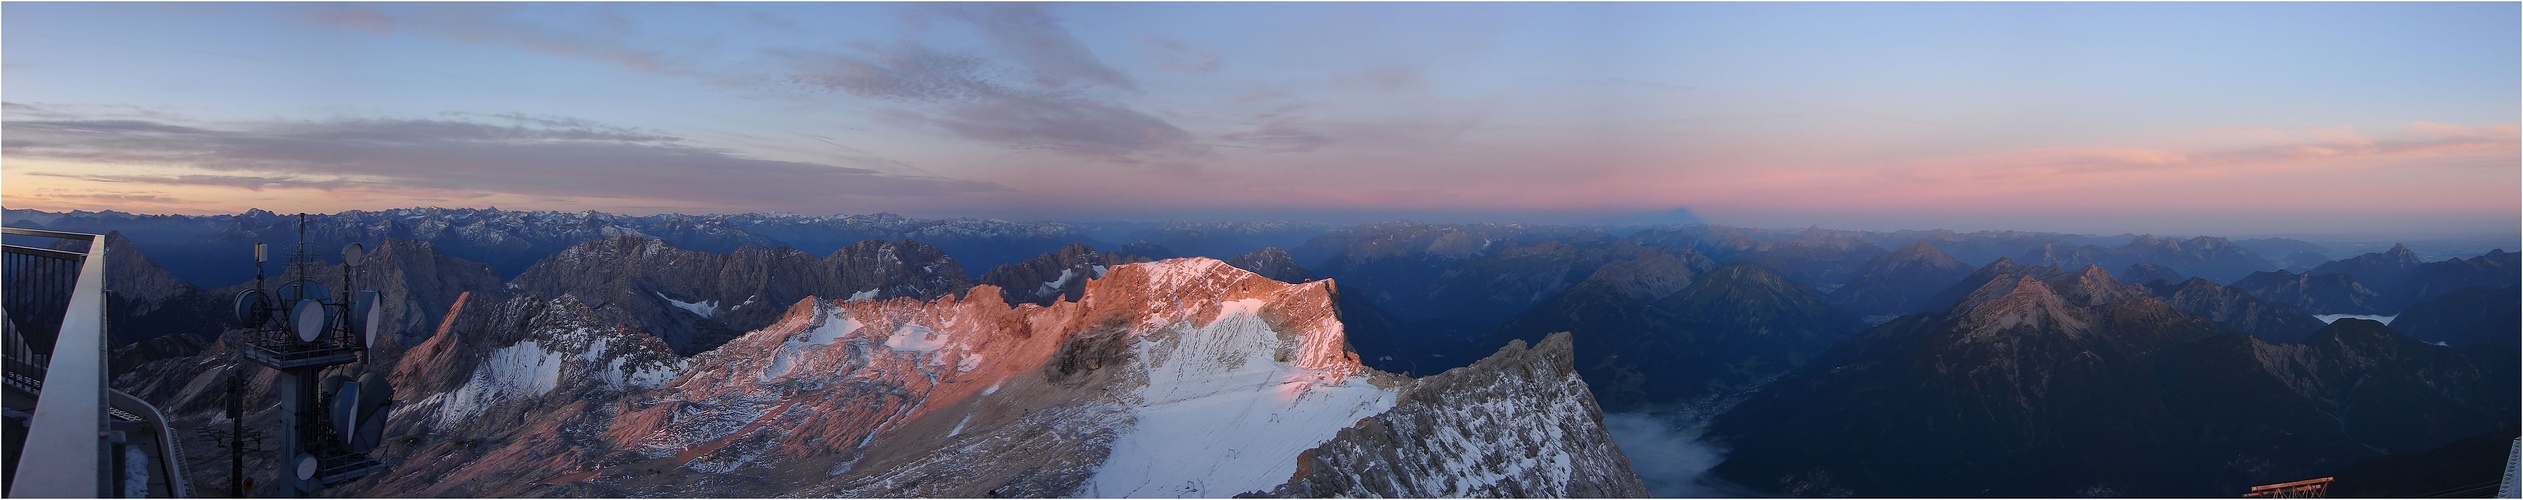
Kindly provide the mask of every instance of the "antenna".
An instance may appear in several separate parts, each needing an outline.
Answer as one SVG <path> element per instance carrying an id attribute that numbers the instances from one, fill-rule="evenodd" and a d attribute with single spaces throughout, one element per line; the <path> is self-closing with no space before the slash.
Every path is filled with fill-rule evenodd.
<path id="1" fill-rule="evenodd" d="M 390 413 L 392 387 L 372 371 L 356 385 L 343 376 L 324 376 L 331 368 L 364 360 L 382 325 L 382 301 L 375 290 L 353 290 L 355 273 L 366 255 L 365 246 L 354 242 L 342 248 L 342 292 L 338 297 L 308 273 L 319 257 L 307 251 L 308 214 L 300 213 L 297 249 L 289 253 L 290 271 L 276 293 L 265 292 L 261 265 L 270 259 L 266 245 L 256 244 L 257 278 L 254 289 L 239 293 L 234 311 L 245 332 L 243 357 L 280 373 L 278 388 L 284 412 L 283 440 L 275 457 L 289 457 L 276 464 L 282 495 L 313 496 L 320 490 L 386 470 L 386 465 L 365 455 L 382 439 L 383 418 Z M 230 380 L 241 385 L 242 373 Z M 239 459 L 232 459 L 232 467 L 241 467 Z"/>

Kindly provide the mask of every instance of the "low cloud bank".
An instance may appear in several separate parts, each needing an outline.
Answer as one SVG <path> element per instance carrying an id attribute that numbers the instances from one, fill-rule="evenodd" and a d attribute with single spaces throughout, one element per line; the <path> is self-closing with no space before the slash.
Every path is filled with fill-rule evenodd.
<path id="1" fill-rule="evenodd" d="M 1705 477 L 1709 470 L 1724 460 L 1725 448 L 1702 440 L 1706 425 L 1704 420 L 1684 416 L 1641 413 L 1606 414 L 1603 423 L 1651 494 L 1657 497 L 1733 497 L 1742 495 L 1712 477 Z"/>

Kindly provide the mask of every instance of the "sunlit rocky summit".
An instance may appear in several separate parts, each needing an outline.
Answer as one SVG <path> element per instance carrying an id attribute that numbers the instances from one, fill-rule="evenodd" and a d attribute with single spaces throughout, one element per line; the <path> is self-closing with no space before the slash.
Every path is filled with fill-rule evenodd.
<path id="1" fill-rule="evenodd" d="M 1009 306 L 996 286 L 980 285 L 959 297 L 857 300 L 816 296 L 795 302 L 777 322 L 686 359 L 657 338 L 602 321 L 577 298 L 469 296 L 447 314 L 437 334 L 404 352 L 380 353 L 405 397 L 378 456 L 395 465 L 393 473 L 345 486 L 344 494 L 382 496 L 880 496 L 1467 496 L 1641 496 L 1645 491 L 1601 425 L 1601 412 L 1574 371 L 1568 336 L 1511 346 L 1474 365 L 1417 380 L 1364 367 L 1347 347 L 1331 281 L 1287 284 L 1201 257 L 1115 266 L 1089 278 L 1078 300 Z"/>

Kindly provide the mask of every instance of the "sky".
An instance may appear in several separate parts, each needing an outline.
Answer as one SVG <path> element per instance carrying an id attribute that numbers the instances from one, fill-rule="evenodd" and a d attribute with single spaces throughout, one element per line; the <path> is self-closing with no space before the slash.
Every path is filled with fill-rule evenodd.
<path id="1" fill-rule="evenodd" d="M 2523 38 L 2518 3 L 1420 3 L 1056 4 L 598 3 L 190 4 L 8 2 L 0 10 L 0 203 L 8 208 L 198 214 L 446 206 L 655 214 L 769 212 L 1048 219 L 1586 222 L 1686 210 L 1704 221 L 1744 226 L 2226 234 L 2513 234 L 2523 225 Z"/>

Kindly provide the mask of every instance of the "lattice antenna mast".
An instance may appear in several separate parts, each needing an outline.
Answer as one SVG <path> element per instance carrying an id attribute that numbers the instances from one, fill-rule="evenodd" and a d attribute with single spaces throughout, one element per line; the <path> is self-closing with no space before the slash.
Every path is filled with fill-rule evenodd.
<path id="1" fill-rule="evenodd" d="M 288 496 L 313 496 L 317 491 L 387 469 L 384 464 L 366 456 L 380 442 L 393 390 L 383 377 L 370 370 L 357 380 L 341 375 L 325 375 L 330 368 L 362 360 L 380 332 L 382 312 L 376 291 L 350 292 L 353 276 L 365 249 L 355 242 L 343 248 L 343 292 L 336 301 L 320 282 L 310 279 L 309 267 L 316 258 L 306 250 L 309 214 L 300 213 L 297 249 L 290 254 L 293 272 L 273 296 L 261 288 L 260 269 L 266 253 L 258 244 L 258 286 L 238 296 L 236 315 L 248 331 L 242 351 L 247 359 L 280 372 L 279 383 L 285 423 L 278 455 L 281 493 Z"/>

